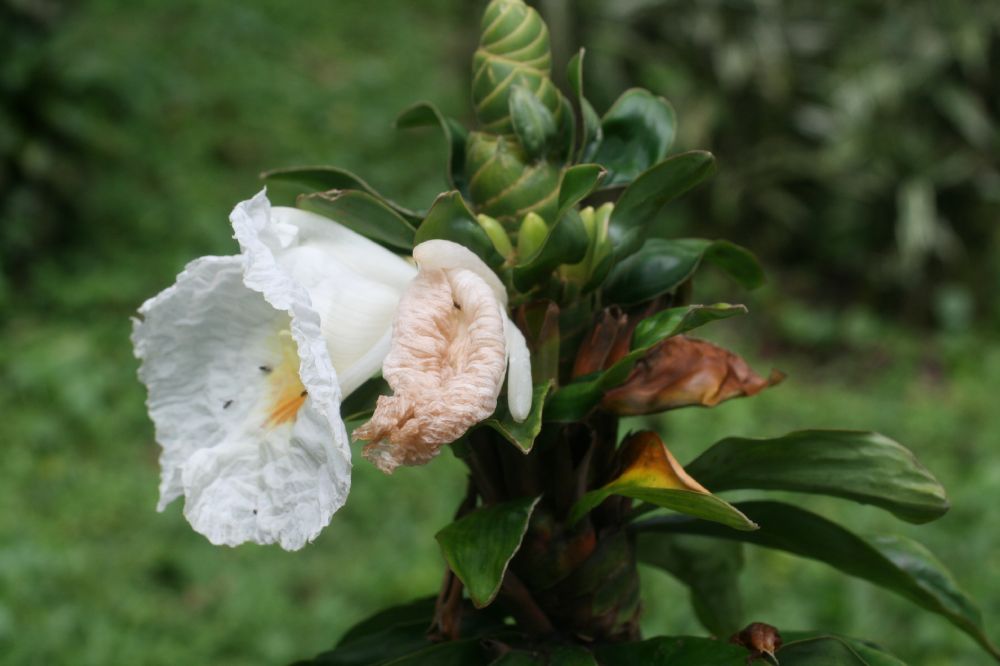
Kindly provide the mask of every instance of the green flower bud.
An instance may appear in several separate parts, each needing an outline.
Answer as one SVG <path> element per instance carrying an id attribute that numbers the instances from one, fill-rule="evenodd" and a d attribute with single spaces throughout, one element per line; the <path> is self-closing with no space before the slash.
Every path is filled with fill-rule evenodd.
<path id="1" fill-rule="evenodd" d="M 510 257 L 513 253 L 513 247 L 509 235 L 502 225 L 496 219 L 484 214 L 480 214 L 476 216 L 477 221 L 484 230 L 498 252 L 506 258 Z"/>
<path id="2" fill-rule="evenodd" d="M 589 282 L 595 270 L 612 251 L 613 247 L 608 237 L 608 229 L 610 217 L 614 204 L 606 203 L 595 211 L 591 206 L 578 211 L 588 238 L 588 247 L 586 255 L 579 263 L 561 266 L 560 271 L 562 277 L 568 281 L 583 285 Z"/>
<path id="3" fill-rule="evenodd" d="M 532 92 L 552 114 L 558 123 L 562 111 L 559 93 L 550 79 L 551 57 L 548 29 L 536 10 L 524 4 L 523 0 L 492 0 L 485 11 L 481 27 L 480 45 L 473 57 L 472 94 L 476 115 L 485 130 L 494 133 L 512 135 L 513 127 L 509 112 L 509 97 L 513 86 L 520 85 Z"/>
<path id="4" fill-rule="evenodd" d="M 466 164 L 469 195 L 478 212 L 484 213 L 497 219 L 510 229 L 528 212 L 534 212 L 549 220 L 554 216 L 558 202 L 560 171 L 558 167 L 546 161 L 530 162 L 517 141 L 502 136 L 474 132 L 469 134 L 466 144 Z"/>
<path id="5" fill-rule="evenodd" d="M 550 231 L 543 218 L 533 212 L 529 212 L 524 218 L 518 232 L 517 244 L 518 256 L 521 262 L 531 258 L 543 245 Z"/>

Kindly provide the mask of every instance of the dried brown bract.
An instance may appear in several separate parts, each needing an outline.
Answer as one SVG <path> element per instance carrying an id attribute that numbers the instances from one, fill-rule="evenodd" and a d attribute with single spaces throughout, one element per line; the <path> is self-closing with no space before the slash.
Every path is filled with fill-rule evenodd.
<path id="1" fill-rule="evenodd" d="M 606 393 L 602 402 L 603 407 L 620 415 L 636 415 L 653 413 L 673 408 L 694 405 L 713 406 L 731 398 L 754 395 L 766 388 L 780 382 L 785 376 L 776 370 L 766 379 L 756 374 L 743 359 L 729 351 L 708 342 L 683 336 L 675 336 L 665 340 L 652 349 L 641 359 L 623 384 Z"/>

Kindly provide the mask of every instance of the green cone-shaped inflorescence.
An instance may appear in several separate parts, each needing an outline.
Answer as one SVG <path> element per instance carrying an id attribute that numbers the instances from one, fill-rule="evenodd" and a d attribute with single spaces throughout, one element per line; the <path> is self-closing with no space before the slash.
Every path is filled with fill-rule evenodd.
<path id="1" fill-rule="evenodd" d="M 524 4 L 523 0 L 492 0 L 484 13 L 480 43 L 473 59 L 472 96 L 476 115 L 484 131 L 512 136 L 514 130 L 509 108 L 509 99 L 515 87 L 520 86 L 531 92 L 554 117 L 562 112 L 559 92 L 551 80 L 551 56 L 548 28 L 537 12 Z"/>
<path id="2" fill-rule="evenodd" d="M 506 290 L 510 333 L 523 335 L 531 358 L 532 401 L 526 418 L 498 401 L 496 411 L 450 444 L 469 469 L 469 489 L 457 520 L 437 535 L 449 568 L 437 602 L 389 612 L 388 617 L 412 617 L 405 640 L 393 635 L 385 619 L 351 630 L 330 663 L 401 663 L 405 649 L 424 650 L 413 663 L 497 663 L 501 663 L 736 664 L 765 654 L 794 664 L 863 663 L 823 660 L 830 650 L 876 657 L 876 649 L 837 636 L 787 637 L 784 649 L 776 632 L 743 616 L 737 584 L 744 545 L 777 548 L 820 561 L 891 590 L 948 619 L 997 657 L 976 609 L 939 565 L 918 546 L 865 540 L 818 516 L 773 501 L 732 504 L 719 494 L 732 490 L 811 492 L 883 507 L 904 520 L 923 523 L 944 514 L 949 504 L 939 483 L 903 446 L 872 432 L 806 431 L 770 440 L 722 440 L 684 468 L 653 429 L 619 437 L 621 416 L 650 415 L 690 406 L 713 407 L 729 399 L 754 395 L 780 382 L 783 375 L 758 376 L 739 355 L 689 335 L 694 329 L 747 311 L 731 303 L 692 304 L 692 279 L 708 265 L 750 290 L 763 284 L 763 272 L 750 251 L 721 239 L 671 238 L 666 206 L 713 173 L 714 157 L 703 150 L 669 155 L 676 132 L 676 116 L 668 101 L 641 88 L 627 91 L 600 117 L 585 98 L 583 51 L 571 60 L 565 80 L 572 103 L 552 83 L 548 30 L 538 13 L 520 0 L 492 0 L 484 13 L 481 39 L 473 59 L 472 98 L 479 127 L 472 133 L 425 102 L 400 116 L 401 127 L 438 126 L 447 140 L 449 191 L 439 196 L 425 213 L 409 210 L 385 198 L 359 178 L 335 168 L 272 171 L 268 183 L 292 188 L 300 206 L 325 214 L 398 253 L 430 241 L 452 241 L 476 253 Z M 711 634 L 743 646 L 720 640 L 659 638 L 636 643 L 641 605 L 637 560 L 668 571 L 689 589 L 693 612 Z M 377 378 L 366 393 L 350 397 L 352 414 L 374 410 L 386 388 Z M 433 608 L 433 631 L 423 643 L 428 608 Z M 455 366 L 440 376 L 465 371 Z"/>

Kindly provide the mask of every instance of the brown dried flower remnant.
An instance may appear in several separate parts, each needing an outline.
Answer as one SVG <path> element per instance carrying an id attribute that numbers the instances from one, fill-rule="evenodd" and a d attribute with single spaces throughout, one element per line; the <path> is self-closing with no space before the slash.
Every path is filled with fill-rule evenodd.
<path id="1" fill-rule="evenodd" d="M 605 408 L 621 415 L 636 415 L 653 413 L 673 408 L 693 405 L 714 406 L 731 398 L 754 395 L 766 388 L 780 382 L 785 376 L 776 370 L 766 379 L 756 374 L 743 359 L 729 351 L 708 342 L 683 336 L 675 336 L 665 340 L 649 351 L 637 365 L 624 383 L 605 394 L 602 404 Z"/>
<path id="2" fill-rule="evenodd" d="M 398 466 L 424 464 L 436 455 L 442 446 L 457 439 L 469 428 L 494 412 L 504 377 L 507 361 L 507 345 L 505 339 L 505 312 L 492 287 L 476 272 L 464 267 L 446 268 L 421 266 L 421 270 L 401 299 L 394 323 L 392 347 L 383 364 L 383 375 L 395 394 L 380 397 L 371 420 L 354 432 L 354 437 L 370 441 L 363 454 L 383 472 L 390 473 Z"/>
<path id="3" fill-rule="evenodd" d="M 765 623 L 754 622 L 739 632 L 730 637 L 729 642 L 743 647 L 750 651 L 747 660 L 748 664 L 760 659 L 777 664 L 775 653 L 781 648 L 783 642 L 779 631 L 774 627 Z"/>

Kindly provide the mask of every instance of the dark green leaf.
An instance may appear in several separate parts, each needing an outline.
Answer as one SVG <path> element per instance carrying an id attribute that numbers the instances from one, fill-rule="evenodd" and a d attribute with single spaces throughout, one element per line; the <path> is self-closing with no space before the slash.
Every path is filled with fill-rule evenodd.
<path id="1" fill-rule="evenodd" d="M 598 666 L 593 654 L 588 650 L 582 647 L 576 646 L 563 646 L 553 649 L 549 656 L 548 666 Z"/>
<path id="2" fill-rule="evenodd" d="M 559 189 L 558 208 L 560 215 L 569 208 L 576 205 L 596 188 L 607 173 L 599 164 L 579 164 L 568 168 L 563 171 Z"/>
<path id="3" fill-rule="evenodd" d="M 687 332 L 710 322 L 747 313 L 745 305 L 720 303 L 712 305 L 689 305 L 664 310 L 641 321 L 634 331 L 630 346 L 633 351 L 645 351 L 666 338 Z"/>
<path id="4" fill-rule="evenodd" d="M 367 193 L 357 190 L 335 190 L 328 192 L 321 192 L 301 196 L 297 203 L 300 208 L 325 216 L 386 247 L 408 253 L 412 251 L 415 232 L 414 227 L 402 217 L 377 199 Z"/>
<path id="5" fill-rule="evenodd" d="M 554 139 L 557 130 L 556 121 L 549 109 L 529 90 L 521 85 L 513 85 L 508 99 L 510 115 L 515 134 L 529 157 L 536 159 L 542 157 Z"/>
<path id="6" fill-rule="evenodd" d="M 746 666 L 748 653 L 745 649 L 739 646 L 706 638 L 686 637 L 659 637 L 633 643 L 611 644 L 596 648 L 596 655 L 599 663 L 604 666 Z"/>
<path id="7" fill-rule="evenodd" d="M 606 370 L 595 376 L 590 376 L 559 388 L 546 405 L 545 419 L 551 421 L 573 421 L 580 420 L 599 403 L 605 392 L 625 381 L 638 360 L 655 344 L 671 336 L 681 334 L 711 321 L 745 313 L 745 306 L 721 303 L 713 305 L 691 305 L 668 309 L 640 322 L 633 334 L 632 351 Z"/>
<path id="8" fill-rule="evenodd" d="M 615 247 L 616 256 L 620 260 L 637 250 L 642 243 L 645 231 L 665 204 L 689 190 L 709 176 L 715 169 L 715 160 L 713 154 L 703 151 L 692 151 L 677 155 L 658 163 L 640 175 L 624 191 L 616 204 L 610 220 L 609 235 Z"/>
<path id="9" fill-rule="evenodd" d="M 454 191 L 439 195 L 435 201 L 425 219 L 416 232 L 414 245 L 433 239 L 443 239 L 455 242 L 468 248 L 480 257 L 488 265 L 495 270 L 504 263 L 504 258 L 496 249 L 489 237 L 478 222 L 459 193 Z"/>
<path id="10" fill-rule="evenodd" d="M 560 93 L 560 110 L 555 145 L 557 154 L 565 164 L 573 164 L 576 148 L 576 120 L 572 104 L 566 96 Z"/>
<path id="11" fill-rule="evenodd" d="M 860 641 L 835 635 L 810 632 L 782 632 L 784 644 L 776 654 L 781 666 L 906 666 L 899 659 L 875 647 Z"/>
<path id="12" fill-rule="evenodd" d="M 465 180 L 465 145 L 467 130 L 457 121 L 443 115 L 431 102 L 419 102 L 401 112 L 396 121 L 396 128 L 414 128 L 438 125 L 443 135 L 448 153 L 446 175 L 449 186 L 463 192 L 467 192 L 467 184 Z"/>
<path id="13" fill-rule="evenodd" d="M 754 501 L 735 505 L 759 524 L 762 528 L 754 532 L 735 531 L 704 521 L 694 521 L 669 517 L 645 521 L 636 525 L 642 539 L 655 539 L 663 534 L 686 533 L 736 540 L 785 551 L 826 563 L 849 575 L 864 579 L 897 593 L 926 609 L 943 616 L 972 637 L 995 658 L 1000 659 L 1000 651 L 991 643 L 984 630 L 980 613 L 973 603 L 956 585 L 949 573 L 920 546 L 897 537 L 891 541 L 870 543 L 832 522 L 802 509 L 778 502 Z"/>
<path id="14" fill-rule="evenodd" d="M 727 273 L 745 288 L 755 289 L 764 283 L 764 274 L 754 255 L 744 248 L 724 240 L 711 241 L 703 239 L 650 239 L 634 254 L 627 257 L 614 266 L 602 288 L 607 301 L 626 306 L 643 302 L 673 291 L 693 276 L 704 260 L 712 263 Z"/>
<path id="15" fill-rule="evenodd" d="M 432 621 L 436 599 L 432 596 L 384 610 L 354 626 L 346 632 L 333 650 L 326 652 L 303 664 L 322 664 L 330 666 L 360 666 L 378 663 L 424 649 L 430 644 L 427 638 L 427 631 Z"/>
<path id="16" fill-rule="evenodd" d="M 521 650 L 511 650 L 490 663 L 490 666 L 546 666 L 547 662 L 546 658 L 542 655 L 532 652 Z"/>
<path id="17" fill-rule="evenodd" d="M 674 535 L 670 538 L 652 541 L 640 541 L 637 556 L 640 561 L 666 571 L 688 586 L 693 608 L 704 627 L 714 635 L 725 638 L 738 631 L 745 623 L 739 586 L 739 575 L 743 565 L 742 544 L 735 542 L 720 543 L 715 539 L 685 535 Z"/>
<path id="18" fill-rule="evenodd" d="M 772 439 L 728 438 L 718 442 L 687 466 L 689 472 L 714 491 L 741 489 L 783 490 L 831 495 L 885 508 L 904 520 L 921 523 L 936 519 L 945 513 L 949 506 L 944 489 L 933 475 L 921 465 L 910 451 L 893 440 L 872 432 L 825 430 L 807 430 Z"/>
<path id="19" fill-rule="evenodd" d="M 436 538 L 451 569 L 463 583 L 475 605 L 481 608 L 491 603 L 498 592 L 508 565 L 519 548 L 529 520 L 538 498 L 524 498 L 478 509 L 447 526 L 437 533 Z"/>
<path id="20" fill-rule="evenodd" d="M 483 663 L 484 653 L 480 640 L 476 639 L 462 640 L 435 644 L 413 653 L 394 659 L 379 662 L 378 666 L 466 666 Z"/>
<path id="21" fill-rule="evenodd" d="M 360 190 L 374 197 L 410 222 L 416 224 L 424 215 L 404 207 L 383 196 L 364 180 L 347 170 L 331 166 L 307 166 L 276 169 L 262 173 L 261 177 L 268 186 L 268 197 L 274 205 L 295 205 L 300 195 L 333 190 Z"/>
<path id="22" fill-rule="evenodd" d="M 482 424 L 494 429 L 510 442 L 516 446 L 524 453 L 529 453 L 542 426 L 542 417 L 545 401 L 554 384 L 552 379 L 534 386 L 531 411 L 523 422 L 518 423 L 511 417 L 506 401 L 498 401 L 497 409 L 493 416 L 485 420 Z"/>
<path id="23" fill-rule="evenodd" d="M 583 63 L 585 51 L 582 47 L 578 53 L 571 58 L 567 68 L 567 76 L 582 116 L 580 141 L 575 161 L 581 162 L 589 159 L 596 151 L 603 137 L 600 119 L 589 102 L 584 98 Z"/>
<path id="24" fill-rule="evenodd" d="M 674 110 L 666 100 L 643 89 L 635 88 L 627 91 L 620 96 L 600 121 L 603 137 L 593 160 L 609 169 L 610 174 L 605 186 L 611 186 L 627 184 L 665 157 L 674 139 L 676 127 L 676 118 Z"/>
<path id="25" fill-rule="evenodd" d="M 560 215 L 540 248 L 534 254 L 515 266 L 513 270 L 513 283 L 518 290 L 525 292 L 544 279 L 559 265 L 576 263 L 583 259 L 587 251 L 588 239 L 585 228 L 576 210 L 571 208 Z"/>

